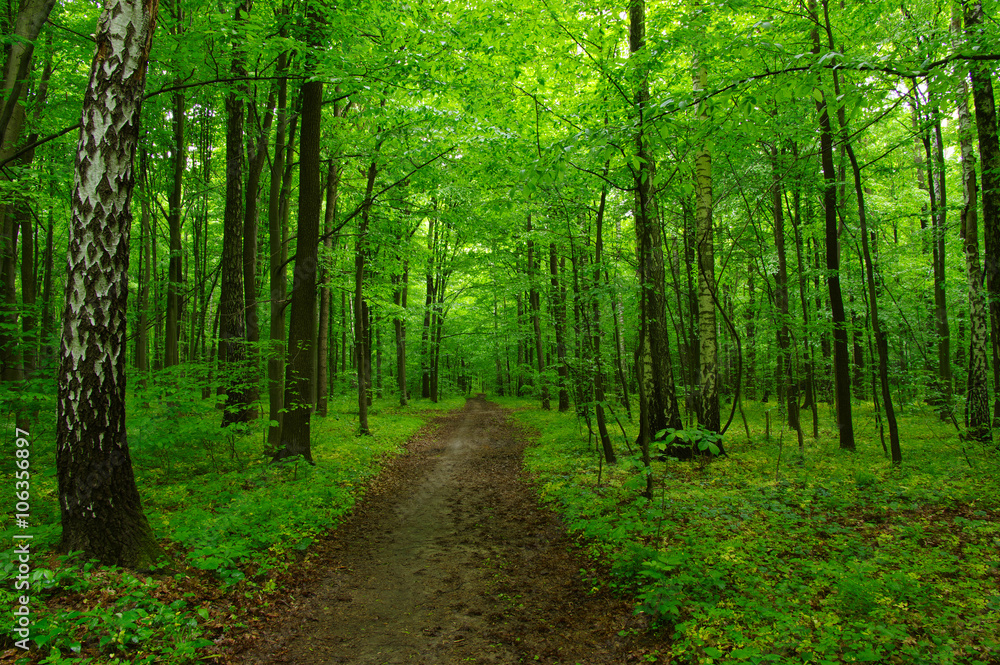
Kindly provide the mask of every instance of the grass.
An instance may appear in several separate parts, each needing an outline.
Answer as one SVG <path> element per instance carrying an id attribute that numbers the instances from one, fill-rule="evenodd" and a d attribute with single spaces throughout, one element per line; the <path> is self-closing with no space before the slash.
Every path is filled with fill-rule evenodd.
<path id="1" fill-rule="evenodd" d="M 221 412 L 180 375 L 130 395 L 127 424 L 131 456 L 144 508 L 156 535 L 172 558 L 171 566 L 143 575 L 55 554 L 60 532 L 55 471 L 54 399 L 37 396 L 39 418 L 31 425 L 31 528 L 26 532 L 13 527 L 13 501 L 9 501 L 10 520 L 0 536 L 8 544 L 15 533 L 31 533 L 31 652 L 13 648 L 15 619 L 9 611 L 0 616 L 0 630 L 7 638 L 7 657 L 21 657 L 19 662 L 182 663 L 203 659 L 206 636 L 239 619 L 239 611 L 220 615 L 217 601 L 222 594 L 244 596 L 264 605 L 278 590 L 275 580 L 305 553 L 314 536 L 335 526 L 362 496 L 366 481 L 378 471 L 383 460 L 402 451 L 402 444 L 434 415 L 461 405 L 465 399 L 456 396 L 436 404 L 417 399 L 407 409 L 396 408 L 394 399 L 376 400 L 369 413 L 374 436 L 357 437 L 357 406 L 350 396 L 332 397 L 327 418 L 312 418 L 313 465 L 293 460 L 273 465 L 265 451 L 266 428 L 262 419 L 241 431 L 220 429 Z M 0 560 L 0 604 L 11 609 L 22 592 L 14 590 L 17 560 L 11 547 Z M 0 464 L 0 475 L 13 496 L 14 454 Z M 13 438 L 12 419 L 5 428 Z"/>
<path id="2" fill-rule="evenodd" d="M 738 415 L 725 440 L 728 457 L 702 462 L 657 461 L 652 468 L 656 488 L 651 502 L 638 495 L 645 482 L 641 462 L 627 451 L 637 432 L 626 425 L 627 440 L 616 428 L 615 445 L 624 459 L 614 468 L 599 464 L 595 442 L 583 421 L 571 415 L 539 411 L 534 401 L 505 399 L 504 406 L 518 407 L 517 418 L 540 432 L 537 444 L 526 454 L 526 466 L 538 479 L 542 498 L 554 505 L 596 558 L 611 564 L 612 580 L 602 579 L 596 569 L 582 572 L 594 585 L 611 584 L 638 598 L 637 609 L 664 633 L 672 663 L 844 663 L 848 662 L 974 664 L 1000 663 L 1000 489 L 997 451 L 960 443 L 953 426 L 918 405 L 906 405 L 899 417 L 904 465 L 894 468 L 881 450 L 871 404 L 854 403 L 857 452 L 840 451 L 832 430 L 830 409 L 822 408 L 819 440 L 807 435 L 801 452 L 794 435 L 780 429 L 781 419 L 772 405 L 746 403 L 749 438 Z M 771 436 L 766 436 L 765 412 L 770 414 Z"/>

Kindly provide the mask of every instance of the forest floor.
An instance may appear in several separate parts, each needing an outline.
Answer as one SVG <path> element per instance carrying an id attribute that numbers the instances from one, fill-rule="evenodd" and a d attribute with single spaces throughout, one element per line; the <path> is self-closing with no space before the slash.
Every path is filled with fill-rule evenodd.
<path id="1" fill-rule="evenodd" d="M 581 577 L 580 569 L 593 567 L 553 513 L 539 506 L 537 493 L 521 467 L 522 453 L 530 437 L 504 410 L 480 397 L 469 399 L 464 408 L 435 419 L 408 442 L 406 452 L 387 463 L 349 520 L 310 547 L 310 556 L 283 575 L 287 601 L 280 607 L 249 608 L 248 628 L 229 632 L 223 659 L 232 664 L 281 663 L 394 663 L 610 663 L 655 662 L 657 650 L 666 646 L 647 632 L 644 617 L 634 615 L 633 604 L 604 588 L 594 589 Z"/>

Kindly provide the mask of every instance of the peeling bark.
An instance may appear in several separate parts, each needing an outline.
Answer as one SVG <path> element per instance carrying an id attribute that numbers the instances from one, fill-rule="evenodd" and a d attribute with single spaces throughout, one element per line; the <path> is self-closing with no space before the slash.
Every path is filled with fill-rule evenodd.
<path id="1" fill-rule="evenodd" d="M 67 262 L 68 266 L 58 386 L 57 463 L 62 529 L 61 550 L 80 551 L 107 564 L 135 567 L 147 566 L 161 554 L 143 510 L 133 474 L 125 426 L 127 276 L 131 222 L 130 201 L 134 183 L 133 162 L 136 149 L 146 70 L 158 6 L 156 1 L 110 0 L 102 12 L 97 28 L 97 49 L 84 102 L 82 124 L 77 150 Z"/>

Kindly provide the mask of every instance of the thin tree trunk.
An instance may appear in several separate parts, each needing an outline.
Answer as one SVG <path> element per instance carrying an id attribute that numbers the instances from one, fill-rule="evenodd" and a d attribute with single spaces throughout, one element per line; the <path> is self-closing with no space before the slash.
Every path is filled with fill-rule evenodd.
<path id="1" fill-rule="evenodd" d="M 246 147 L 248 172 L 247 177 L 243 247 L 243 275 L 246 327 L 246 337 L 248 345 L 247 362 L 247 402 L 251 410 L 249 418 L 257 418 L 257 402 L 259 398 L 260 352 L 259 348 L 260 334 L 259 307 L 257 302 L 259 249 L 258 244 L 259 216 L 259 202 L 262 172 L 267 158 L 268 138 L 274 115 L 274 98 L 278 88 L 272 88 L 266 104 L 266 110 L 263 120 L 259 117 L 255 105 L 250 108 L 251 123 L 255 131 L 249 133 Z M 249 9 L 250 0 L 246 0 Z"/>
<path id="2" fill-rule="evenodd" d="M 355 249 L 355 290 L 354 294 L 355 334 L 355 356 L 357 368 L 358 401 L 359 411 L 359 434 L 370 435 L 368 420 L 370 377 L 370 357 L 366 342 L 367 334 L 368 314 L 363 289 L 368 249 L 369 215 L 374 184 L 377 172 L 377 163 L 373 157 L 367 171 L 367 181 L 365 197 L 358 227 Z"/>
<path id="3" fill-rule="evenodd" d="M 565 300 L 560 286 L 555 243 L 550 243 L 549 263 L 551 282 L 551 291 L 550 300 L 553 313 L 553 320 L 555 331 L 558 368 L 558 410 L 563 413 L 569 409 L 569 396 L 567 391 L 568 369 L 566 358 L 565 325 Z"/>
<path id="4" fill-rule="evenodd" d="M 541 408 L 545 410 L 551 409 L 547 383 L 544 375 L 545 369 L 545 359 L 543 351 L 543 342 L 540 318 L 540 298 L 536 283 L 538 276 L 541 259 L 536 261 L 534 255 L 534 243 L 530 235 L 532 231 L 531 218 L 529 214 L 527 222 L 527 229 L 529 236 L 527 243 L 527 256 L 529 283 L 529 304 L 534 335 L 535 352 L 538 375 L 538 387 L 540 392 Z"/>
<path id="5" fill-rule="evenodd" d="M 840 267 L 836 187 L 837 175 L 833 160 L 833 134 L 827 105 L 824 97 L 816 102 L 820 128 L 820 149 L 822 169 L 824 177 L 825 237 L 827 282 L 833 326 L 833 344 L 836 404 L 840 449 L 855 450 L 855 442 L 852 413 L 848 340 L 846 320 L 840 283 Z M 818 30 L 814 29 L 812 35 L 815 54 L 821 52 Z M 810 13 L 816 18 L 816 0 L 809 0 Z M 824 14 L 827 1 L 823 0 Z"/>
<path id="6" fill-rule="evenodd" d="M 881 327 L 879 316 L 874 267 L 869 247 L 867 222 L 860 168 L 850 143 L 845 141 L 844 145 L 853 170 L 855 187 L 858 204 L 860 229 L 868 291 L 871 322 L 876 342 L 876 348 L 879 360 L 879 375 L 882 399 L 890 434 L 890 447 L 893 464 L 901 464 L 901 454 L 897 422 L 894 410 L 888 376 L 888 351 L 887 336 Z"/>
<path id="7" fill-rule="evenodd" d="M 795 238 L 800 300 L 802 311 L 802 365 L 804 369 L 805 390 L 803 397 L 803 408 L 807 406 L 812 410 L 813 430 L 813 439 L 818 438 L 819 434 L 818 408 L 815 384 L 814 363 L 814 350 L 810 340 L 811 329 L 809 311 L 808 282 L 805 271 L 807 264 L 804 254 L 804 245 L 801 229 L 802 224 L 801 211 L 801 192 L 796 188 L 793 193 L 792 221 Z M 797 147 L 793 143 L 792 148 L 793 159 L 798 159 Z"/>
<path id="8" fill-rule="evenodd" d="M 407 306 L 408 278 L 408 260 L 404 259 L 401 275 L 394 276 L 394 303 L 399 309 L 393 320 L 395 336 L 396 356 L 396 375 L 397 389 L 399 396 L 399 405 L 404 407 L 408 405 L 406 373 L 406 341 L 405 314 Z"/>
<path id="9" fill-rule="evenodd" d="M 617 464 L 617 459 L 608 432 L 604 407 L 605 398 L 604 385 L 604 378 L 601 360 L 601 342 L 602 334 L 600 322 L 600 304 L 598 295 L 601 279 L 601 267 L 603 259 L 603 222 L 606 209 L 607 187 L 603 186 L 601 193 L 601 197 L 596 219 L 594 267 L 592 281 L 592 337 L 595 398 L 596 402 L 595 409 L 598 431 L 605 460 L 608 464 Z M 609 164 L 605 163 L 604 174 L 608 172 Z"/>
<path id="10" fill-rule="evenodd" d="M 785 373 L 776 377 L 779 385 L 784 381 L 784 390 L 779 391 L 787 401 L 787 420 L 789 427 L 797 432 L 801 448 L 802 438 L 798 397 L 798 387 L 795 373 L 791 346 L 789 324 L 790 319 L 789 310 L 788 279 L 785 240 L 784 210 L 782 198 L 782 185 L 778 161 L 779 149 L 775 145 L 771 150 L 772 185 L 771 189 L 774 226 L 774 240 L 777 253 L 777 271 L 775 275 L 775 299 L 780 319 L 778 323 L 777 336 L 779 351 L 779 357 Z"/>
<path id="11" fill-rule="evenodd" d="M 286 337 L 284 307 L 287 283 L 285 270 L 286 246 L 283 240 L 285 236 L 282 211 L 282 197 L 284 193 L 282 182 L 285 170 L 286 136 L 287 79 L 282 78 L 279 82 L 274 158 L 270 175 L 268 209 L 270 313 L 268 372 L 269 414 L 269 425 L 267 439 L 268 451 L 277 451 L 281 443 L 281 428 L 284 415 L 284 389 L 283 385 Z M 283 52 L 278 58 L 278 71 L 284 73 L 287 63 L 287 57 Z"/>
<path id="12" fill-rule="evenodd" d="M 433 214 L 429 220 L 427 236 L 428 262 L 426 273 L 426 292 L 421 342 L 423 352 L 422 356 L 421 397 L 429 399 L 431 395 L 430 380 L 430 367 L 432 351 L 431 346 L 431 328 L 433 304 L 435 300 L 434 288 L 435 280 L 435 259 L 437 239 L 437 228 L 436 219 Z M 435 212 L 437 204 L 434 200 Z"/>
<path id="13" fill-rule="evenodd" d="M 140 386 L 146 387 L 146 376 L 150 370 L 149 357 L 149 341 L 148 337 L 149 321 L 149 288 L 151 272 L 150 227 L 150 206 L 148 200 L 144 195 L 141 202 L 140 241 L 140 262 L 138 274 L 138 296 L 137 300 L 138 318 L 138 328 L 136 332 L 136 368 L 139 373 Z M 146 151 L 142 149 L 140 157 L 140 182 L 145 183 L 148 157 Z"/>
<path id="14" fill-rule="evenodd" d="M 181 92 L 173 94 L 172 121 L 173 134 L 172 159 L 172 179 L 170 192 L 168 198 L 167 221 L 169 237 L 169 247 L 164 366 L 169 367 L 180 364 L 180 326 L 182 269 L 181 214 L 183 179 L 187 163 L 187 146 L 185 140 L 185 96 Z"/>
<path id="15" fill-rule="evenodd" d="M 328 412 L 329 370 L 329 347 L 331 295 L 329 270 L 321 266 L 319 324 L 317 343 L 318 347 L 317 370 L 317 395 L 316 410 L 319 415 L 325 417 Z M 331 158 L 326 181 L 326 200 L 324 220 L 324 255 L 322 259 L 328 263 L 332 260 L 334 244 L 332 234 L 337 212 L 339 173 L 337 160 Z"/>

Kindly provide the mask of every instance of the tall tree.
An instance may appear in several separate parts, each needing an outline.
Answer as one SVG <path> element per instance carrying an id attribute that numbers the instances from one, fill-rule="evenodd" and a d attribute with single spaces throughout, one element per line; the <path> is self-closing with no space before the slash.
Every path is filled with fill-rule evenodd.
<path id="1" fill-rule="evenodd" d="M 603 260 L 603 224 L 607 203 L 607 186 L 602 186 L 600 202 L 596 216 L 595 243 L 592 285 L 593 292 L 592 299 L 592 336 L 595 400 L 595 412 L 602 449 L 606 463 L 617 464 L 617 458 L 612 446 L 606 423 L 604 377 L 601 361 L 601 346 L 602 336 L 601 331 L 600 302 L 597 294 L 601 283 L 601 268 Z M 606 162 L 603 174 L 606 176 L 609 170 L 609 163 Z"/>
<path id="2" fill-rule="evenodd" d="M 320 219 L 323 196 L 320 167 L 320 153 L 323 85 L 321 81 L 307 81 L 301 88 L 302 103 L 299 172 L 299 201 L 298 224 L 288 343 L 289 360 L 286 371 L 284 403 L 286 410 L 281 429 L 281 448 L 275 453 L 275 460 L 300 455 L 311 463 L 311 420 L 312 406 L 310 402 L 316 357 L 313 352 L 316 328 L 316 291 Z"/>
<path id="3" fill-rule="evenodd" d="M 249 388 L 250 377 L 247 373 L 246 305 L 243 278 L 243 234 L 245 207 L 243 142 L 245 119 L 245 101 L 240 87 L 236 87 L 226 96 L 226 193 L 223 230 L 222 279 L 220 302 L 220 370 L 223 374 L 227 396 L 222 422 L 223 426 L 248 421 L 252 416 Z M 231 72 L 234 78 L 240 79 L 246 76 L 242 46 L 234 43 L 232 57 Z M 245 0 L 234 8 L 234 21 L 239 24 L 245 11 L 249 11 L 249 0 Z"/>
<path id="4" fill-rule="evenodd" d="M 897 422 L 893 404 L 888 372 L 889 365 L 887 336 L 882 328 L 879 311 L 874 265 L 870 248 L 864 193 L 860 166 L 850 142 L 845 142 L 845 148 L 851 164 L 858 207 L 860 230 L 863 253 L 863 261 L 867 285 L 870 317 L 878 356 L 879 370 L 879 384 L 881 389 L 882 403 L 889 429 L 891 457 L 894 464 L 900 464 L 902 460 Z"/>
<path id="5" fill-rule="evenodd" d="M 559 273 L 557 259 L 556 243 L 550 243 L 549 264 L 551 291 L 550 289 L 550 306 L 552 313 L 553 325 L 555 330 L 558 380 L 558 410 L 563 413 L 569 409 L 569 397 L 567 389 L 568 373 L 565 334 L 565 300 L 564 291 L 559 282 Z"/>
<path id="6" fill-rule="evenodd" d="M 328 412 L 329 370 L 329 348 L 331 301 L 332 301 L 330 271 L 323 262 L 329 263 L 332 259 L 334 249 L 333 226 L 337 212 L 338 188 L 340 176 L 339 164 L 336 158 L 331 158 L 328 169 L 325 188 L 326 200 L 324 211 L 323 242 L 324 253 L 321 259 L 319 282 L 320 301 L 317 344 L 318 348 L 316 388 L 317 399 L 316 404 L 316 413 L 324 418 Z M 335 114 L 338 109 L 335 104 Z"/>
<path id="7" fill-rule="evenodd" d="M 833 327 L 833 339 L 835 388 L 839 444 L 842 449 L 855 450 L 855 445 L 852 413 L 849 362 L 848 334 L 840 280 L 840 260 L 839 231 L 837 217 L 837 186 L 838 178 L 833 158 L 833 135 L 826 93 L 817 87 L 816 107 L 819 120 L 821 165 L 824 180 L 823 197 L 825 212 L 825 240 L 827 283 Z M 827 0 L 822 2 L 825 20 L 821 22 L 817 12 L 816 0 L 809 0 L 809 10 L 814 26 L 812 30 L 813 54 L 820 55 L 822 48 L 817 26 L 825 25 L 829 28 Z"/>
<path id="8" fill-rule="evenodd" d="M 963 242 L 969 298 L 969 325 L 970 329 L 969 358 L 966 392 L 965 424 L 972 439 L 987 443 L 992 439 L 989 405 L 988 378 L 989 328 L 988 315 L 982 287 L 982 270 L 979 255 L 978 206 L 978 190 L 973 142 L 974 131 L 973 122 L 968 106 L 969 90 L 965 77 L 957 83 L 959 138 L 961 156 L 963 204 L 960 220 L 960 237 Z M 951 30 L 956 41 L 960 38 L 962 30 L 962 19 L 960 10 L 956 3 L 953 7 Z"/>
<path id="9" fill-rule="evenodd" d="M 653 196 L 654 157 L 649 147 L 647 115 L 649 99 L 648 63 L 644 63 L 640 53 L 645 47 L 645 0 L 629 0 L 629 37 L 630 57 L 639 61 L 636 70 L 634 109 L 636 132 L 634 139 L 637 166 L 632 167 L 635 194 L 633 211 L 637 240 L 640 312 L 641 321 L 638 360 L 640 412 L 639 442 L 644 465 L 650 466 L 650 443 L 656 433 L 665 428 L 681 429 L 682 425 L 676 399 L 669 345 L 664 291 L 665 277 L 661 236 Z M 652 497 L 652 475 L 647 473 L 646 496 Z"/>
<path id="10" fill-rule="evenodd" d="M 532 221 L 529 213 L 527 221 L 526 259 L 528 266 L 529 291 L 528 298 L 532 324 L 534 333 L 535 353 L 538 375 L 537 382 L 539 389 L 542 409 L 547 410 L 551 408 L 547 382 L 545 376 L 545 355 L 543 349 L 544 345 L 541 324 L 541 305 L 537 282 L 540 274 L 541 257 L 536 258 L 534 248 L 535 244 L 532 233 Z"/>
<path id="11" fill-rule="evenodd" d="M 126 347 L 129 239 L 132 220 L 130 205 L 134 181 L 133 163 L 137 142 L 146 71 L 158 6 L 156 1 L 109 0 L 100 14 L 96 35 L 97 47 L 85 96 L 76 160 L 68 254 L 68 270 L 58 381 L 57 468 L 62 529 L 61 548 L 65 551 L 80 551 L 107 564 L 135 567 L 146 566 L 161 554 L 142 509 L 132 470 L 125 425 Z"/>
<path id="12" fill-rule="evenodd" d="M 355 360 L 357 371 L 359 417 L 359 434 L 366 435 L 371 434 L 368 420 L 368 409 L 370 401 L 371 374 L 370 369 L 370 347 L 368 339 L 370 329 L 368 307 L 364 292 L 364 287 L 369 249 L 369 225 L 373 191 L 378 169 L 377 159 L 373 156 L 366 172 L 367 179 L 365 195 L 359 220 L 355 248 L 354 316 L 355 320 Z M 376 145 L 375 153 L 377 155 L 381 142 Z"/>
<path id="13" fill-rule="evenodd" d="M 991 333 L 993 357 L 994 395 L 993 428 L 1000 427 L 1000 141 L 997 134 L 997 120 L 992 78 L 988 69 L 979 63 L 973 62 L 970 71 L 980 157 L 980 173 L 982 200 L 982 222 L 985 240 L 985 274 L 991 323 Z M 965 18 L 966 34 L 973 43 L 977 43 L 984 16 L 982 0 L 965 0 Z"/>
<path id="14" fill-rule="evenodd" d="M 286 152 L 291 153 L 291 146 L 294 142 L 294 122 L 288 132 L 287 103 L 287 80 L 285 76 L 288 56 L 283 52 L 278 59 L 279 80 L 274 153 L 270 175 L 268 206 L 268 240 L 270 303 L 269 355 L 267 366 L 269 405 L 269 425 L 267 439 L 269 450 L 276 451 L 281 445 L 281 426 L 284 416 L 284 373 L 286 330 L 285 326 L 286 272 L 286 253 L 284 211 L 287 207 L 287 194 L 283 184 L 286 168 Z M 286 137 L 289 133 L 292 137 L 286 151 Z"/>
<path id="15" fill-rule="evenodd" d="M 787 400 L 787 419 L 789 427 L 797 432 L 800 447 L 803 443 L 799 411 L 797 383 L 791 347 L 787 260 L 785 241 L 785 230 L 783 196 L 783 189 L 779 172 L 779 151 L 777 146 L 772 146 L 770 156 L 772 176 L 772 205 L 774 241 L 777 254 L 777 269 L 774 276 L 774 295 L 779 319 L 777 332 L 778 350 L 778 370 L 776 379 L 780 387 L 784 383 L 784 387 L 777 392 Z"/>
<path id="16" fill-rule="evenodd" d="M 698 325 L 700 381 L 699 412 L 700 426 L 710 431 L 718 432 L 720 428 L 720 418 L 718 384 L 718 350 L 716 312 L 716 291 L 713 218 L 712 158 L 707 134 L 701 141 L 695 156 L 695 192 L 696 200 L 695 225 L 698 274 Z M 707 84 L 707 68 L 696 55 L 693 70 L 693 90 L 697 105 L 697 117 L 703 133 L 708 122 L 707 108 L 702 96 Z M 700 12 L 699 3 L 695 2 L 695 13 Z"/>
<path id="17" fill-rule="evenodd" d="M 180 328 L 182 265 L 181 226 L 182 212 L 181 207 L 183 188 L 183 179 L 187 163 L 187 147 L 185 141 L 185 96 L 181 91 L 172 95 L 173 100 L 172 115 L 173 144 L 171 152 L 172 172 L 171 187 L 168 198 L 167 218 L 169 243 L 165 353 L 164 364 L 168 367 L 178 365 L 180 361 Z M 179 24 L 181 17 L 179 3 L 175 2 L 171 7 L 176 14 L 174 18 Z"/>

